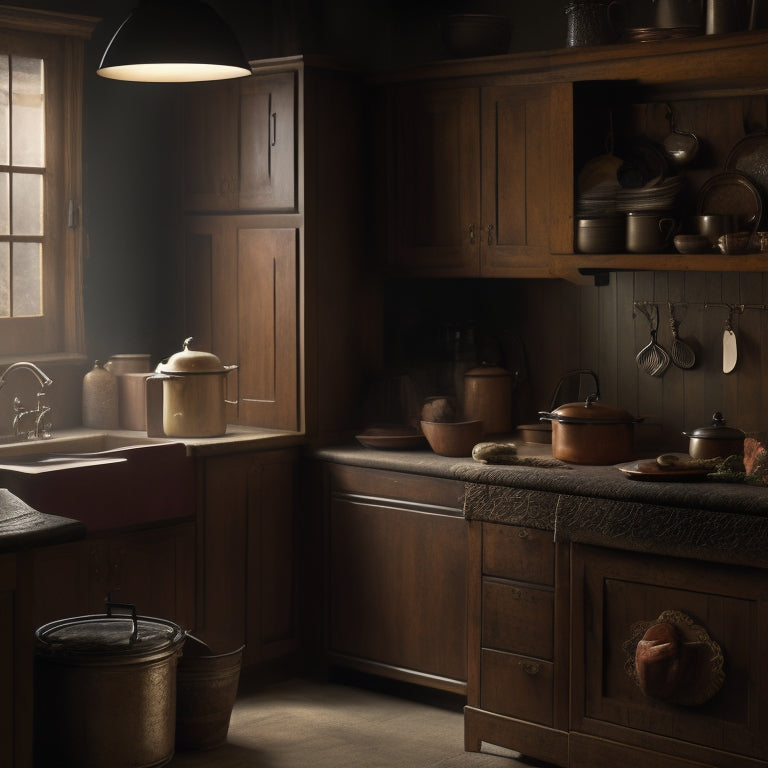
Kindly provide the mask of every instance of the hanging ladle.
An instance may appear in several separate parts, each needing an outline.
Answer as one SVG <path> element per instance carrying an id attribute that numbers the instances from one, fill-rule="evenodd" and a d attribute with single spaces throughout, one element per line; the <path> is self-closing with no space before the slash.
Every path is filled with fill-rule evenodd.
<path id="1" fill-rule="evenodd" d="M 647 319 L 649 325 L 650 341 L 636 356 L 637 365 L 643 371 L 652 376 L 661 376 L 666 370 L 670 363 L 670 357 L 666 350 L 657 342 L 658 316 L 658 307 L 654 304 L 648 304 L 644 302 L 636 302 L 635 306 Z"/>
<path id="2" fill-rule="evenodd" d="M 682 369 L 692 369 L 696 362 L 696 357 L 692 348 L 687 344 L 679 339 L 678 332 L 679 323 L 675 317 L 674 310 L 674 304 L 668 303 L 670 317 L 669 321 L 672 337 L 672 342 L 670 348 L 670 354 L 672 362 L 678 367 Z"/>
<path id="3" fill-rule="evenodd" d="M 674 113 L 671 106 L 668 103 L 666 116 L 670 124 L 671 133 L 664 139 L 663 144 L 664 151 L 668 158 L 674 165 L 681 166 L 692 162 L 698 153 L 700 145 L 699 140 L 695 133 L 682 131 L 677 128 Z"/>

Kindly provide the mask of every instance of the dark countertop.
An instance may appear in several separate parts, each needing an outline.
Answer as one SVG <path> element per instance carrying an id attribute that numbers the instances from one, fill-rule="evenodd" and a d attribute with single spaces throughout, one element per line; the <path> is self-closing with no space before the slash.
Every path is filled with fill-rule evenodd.
<path id="1" fill-rule="evenodd" d="M 763 566 L 768 568 L 768 486 L 715 482 L 704 479 L 693 482 L 652 481 L 631 479 L 614 466 L 567 465 L 555 468 L 485 465 L 471 460 L 438 456 L 429 451 L 379 451 L 352 444 L 314 450 L 313 458 L 336 463 L 458 480 L 465 483 L 464 513 L 467 519 L 528 526 L 552 531 L 556 540 L 621 547 L 633 550 Z M 551 447 L 518 445 L 519 456 L 551 457 Z"/>
<path id="2" fill-rule="evenodd" d="M 31 507 L 6 489 L 0 489 L 0 553 L 13 552 L 28 548 L 61 543 L 86 537 L 86 526 L 82 523 L 69 518 L 41 513 Z"/>

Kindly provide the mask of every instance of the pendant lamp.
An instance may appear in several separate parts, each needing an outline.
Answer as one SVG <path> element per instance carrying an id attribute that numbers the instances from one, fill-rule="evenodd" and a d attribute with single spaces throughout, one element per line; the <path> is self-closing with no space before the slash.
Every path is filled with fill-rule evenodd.
<path id="1" fill-rule="evenodd" d="M 115 32 L 103 55 L 97 74 L 110 79 L 143 82 L 187 82 L 229 79 L 251 75 L 251 70 L 232 30 L 208 4 L 197 0 L 140 0 L 139 4 Z"/>

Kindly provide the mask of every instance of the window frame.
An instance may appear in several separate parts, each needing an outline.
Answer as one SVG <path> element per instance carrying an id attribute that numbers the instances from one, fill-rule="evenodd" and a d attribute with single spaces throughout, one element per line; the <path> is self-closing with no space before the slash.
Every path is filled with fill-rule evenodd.
<path id="1" fill-rule="evenodd" d="M 0 358 L 37 357 L 55 355 L 83 354 L 85 349 L 83 302 L 83 248 L 82 213 L 83 164 L 82 147 L 84 46 L 99 19 L 90 17 L 6 6 L 0 6 L 0 52 L 39 57 L 44 60 L 46 118 L 45 191 L 43 317 L 0 318 Z"/>

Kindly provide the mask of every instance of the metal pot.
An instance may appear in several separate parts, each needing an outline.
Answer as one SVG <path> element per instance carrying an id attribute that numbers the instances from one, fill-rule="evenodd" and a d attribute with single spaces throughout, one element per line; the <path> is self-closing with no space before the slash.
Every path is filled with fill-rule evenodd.
<path id="1" fill-rule="evenodd" d="M 727 426 L 721 412 L 714 412 L 710 426 L 697 428 L 688 433 L 683 431 L 683 435 L 689 437 L 689 455 L 696 459 L 723 458 L 744 453 L 745 434 L 742 430 Z"/>
<path id="2" fill-rule="evenodd" d="M 238 403 L 226 399 L 226 374 L 237 369 L 238 365 L 223 365 L 215 354 L 188 349 L 193 338 L 185 339 L 183 350 L 158 365 L 154 379 L 163 379 L 163 433 L 170 437 L 212 437 L 224 435 L 226 431 L 226 405 Z"/>
<path id="3" fill-rule="evenodd" d="M 642 422 L 642 418 L 634 418 L 626 411 L 599 403 L 599 390 L 597 378 L 594 373 L 596 392 L 587 396 L 584 402 L 566 403 L 550 412 L 539 412 L 540 420 L 552 422 L 552 447 L 553 457 L 560 460 L 578 464 L 601 465 L 614 464 L 630 460 L 634 454 L 634 423 Z"/>
<path id="4" fill-rule="evenodd" d="M 64 768 L 141 768 L 166 765 L 174 754 L 177 664 L 185 636 L 181 628 L 172 622 L 154 618 L 137 617 L 134 606 L 107 602 L 107 614 L 57 620 L 36 630 L 35 670 L 36 764 L 60 766 Z"/>
<path id="5" fill-rule="evenodd" d="M 514 383 L 512 374 L 504 368 L 485 364 L 465 372 L 464 378 L 464 417 L 469 420 L 483 420 L 483 435 L 509 433 L 512 428 L 512 398 Z"/>

